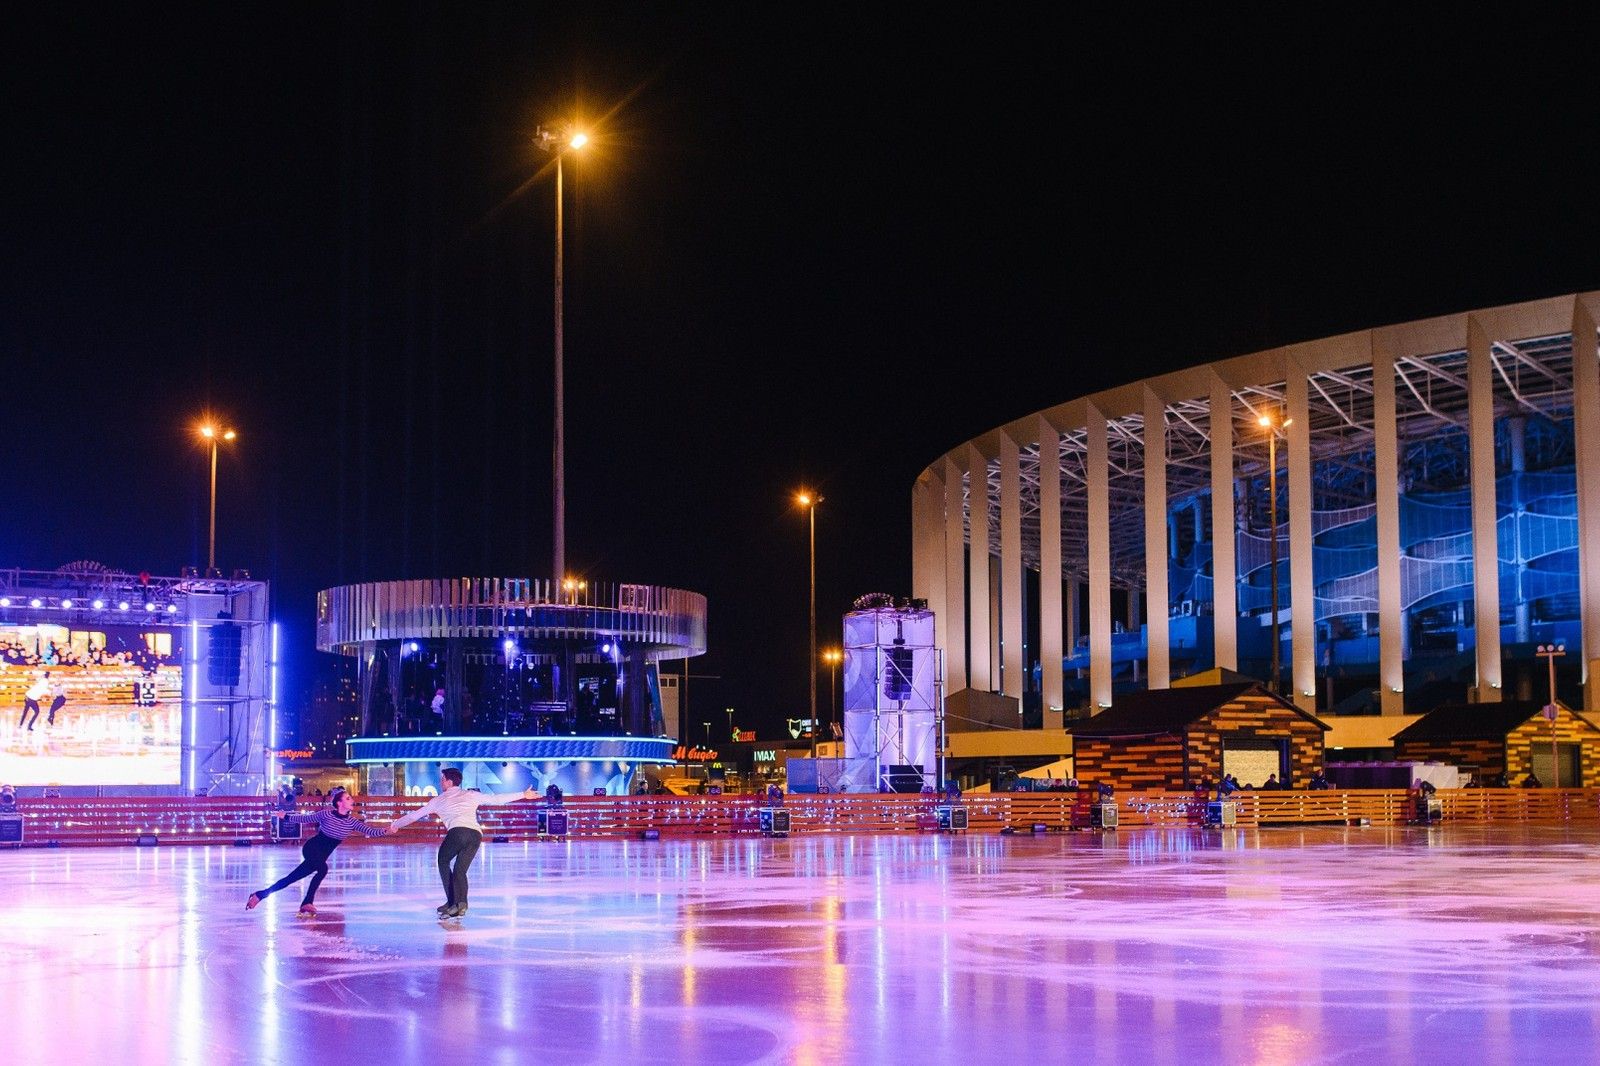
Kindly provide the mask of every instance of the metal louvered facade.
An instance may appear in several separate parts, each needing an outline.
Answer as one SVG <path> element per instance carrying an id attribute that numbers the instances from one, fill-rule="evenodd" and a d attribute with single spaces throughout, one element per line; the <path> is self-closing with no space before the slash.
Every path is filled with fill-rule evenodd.
<path id="1" fill-rule="evenodd" d="M 320 591 L 317 604 L 317 648 L 324 651 L 354 656 L 363 644 L 391 641 L 512 638 L 520 641 L 610 639 L 640 651 L 651 661 L 703 654 L 706 648 L 706 598 L 685 590 L 638 584 L 596 583 L 572 590 L 561 589 L 547 579 L 459 578 L 378 582 L 340 586 Z"/>

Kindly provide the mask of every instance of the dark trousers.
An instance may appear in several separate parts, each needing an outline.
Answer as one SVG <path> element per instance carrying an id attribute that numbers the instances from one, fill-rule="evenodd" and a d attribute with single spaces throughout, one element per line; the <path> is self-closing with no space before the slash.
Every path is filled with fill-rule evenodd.
<path id="1" fill-rule="evenodd" d="M 319 832 L 302 846 L 303 861 L 289 874 L 268 888 L 256 893 L 259 897 L 264 898 L 310 875 L 312 879 L 306 891 L 302 905 L 313 903 L 318 888 L 328 872 L 327 860 L 340 841 Z"/>
<path id="2" fill-rule="evenodd" d="M 469 828 L 459 827 L 448 831 L 438 850 L 438 868 L 446 895 L 446 903 L 451 905 L 468 903 L 468 883 L 467 872 L 481 845 L 482 833 Z"/>
<path id="3" fill-rule="evenodd" d="M 66 701 L 65 696 L 58 696 L 53 700 L 48 713 L 47 725 L 53 725 L 57 713 L 64 705 Z"/>
<path id="4" fill-rule="evenodd" d="M 40 713 L 40 706 L 37 701 L 25 698 L 24 710 L 19 720 L 19 730 L 25 725 L 30 731 L 33 727 L 33 723 L 36 723 Z M 32 714 L 32 721 L 28 721 L 30 710 Z"/>

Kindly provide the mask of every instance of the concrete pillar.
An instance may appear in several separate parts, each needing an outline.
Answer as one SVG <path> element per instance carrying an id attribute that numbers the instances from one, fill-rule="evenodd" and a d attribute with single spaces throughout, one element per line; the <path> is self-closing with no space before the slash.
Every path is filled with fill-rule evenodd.
<path id="1" fill-rule="evenodd" d="M 1144 390 L 1144 486 L 1145 586 L 1148 599 L 1147 669 L 1149 689 L 1164 689 L 1170 685 L 1169 587 L 1169 521 L 1167 496 L 1165 402 L 1146 386 Z"/>
<path id="2" fill-rule="evenodd" d="M 1379 668 L 1380 708 L 1384 715 L 1398 715 L 1404 712 L 1405 619 L 1403 613 L 1401 585 L 1400 502 L 1394 354 L 1387 350 L 1373 352 L 1375 491 L 1377 538 L 1377 585 L 1379 609 Z"/>
<path id="3" fill-rule="evenodd" d="M 1310 427 L 1307 373 L 1292 357 L 1284 359 L 1288 424 L 1285 428 L 1286 462 L 1288 477 L 1290 612 L 1291 640 L 1290 658 L 1294 702 L 1303 710 L 1314 713 L 1317 708 L 1315 598 L 1313 564 L 1312 489 L 1310 446 Z"/>
<path id="4" fill-rule="evenodd" d="M 935 614 L 936 642 L 944 639 L 943 625 L 950 612 L 946 601 L 946 566 L 944 542 L 945 531 L 944 510 L 945 495 L 941 463 L 924 471 L 914 486 L 912 514 L 913 528 L 912 597 L 925 599 Z"/>
<path id="5" fill-rule="evenodd" d="M 944 482 L 945 555 L 947 615 L 937 622 L 942 630 L 947 682 L 947 694 L 967 687 L 966 619 L 967 615 L 964 476 L 962 468 L 952 460 L 946 458 Z"/>
<path id="6" fill-rule="evenodd" d="M 1232 403 L 1231 389 L 1212 371 L 1211 378 L 1209 427 L 1210 434 L 1213 544 L 1214 656 L 1216 667 L 1231 670 L 1238 669 L 1237 636 L 1238 614 L 1237 608 L 1236 563 Z"/>
<path id="7" fill-rule="evenodd" d="M 1000 529 L 1001 535 L 1000 574 L 1001 630 L 1001 691 L 1020 700 L 1027 687 L 1025 682 L 1023 637 L 1024 626 L 1021 496 L 1019 444 L 1008 435 L 1002 432 L 1000 447 Z"/>
<path id="8" fill-rule="evenodd" d="M 1111 704 L 1113 692 L 1111 646 L 1109 487 L 1109 462 L 1107 418 L 1091 403 L 1086 409 L 1088 562 L 1090 588 L 1089 617 L 1091 710 L 1095 713 Z"/>
<path id="9" fill-rule="evenodd" d="M 968 468 L 969 486 L 968 491 L 970 542 L 969 547 L 970 566 L 969 581 L 969 686 L 978 691 L 993 691 L 995 687 L 992 669 L 991 647 L 990 526 L 988 495 L 987 459 L 976 447 L 969 445 Z"/>
<path id="10" fill-rule="evenodd" d="M 1041 416 L 1038 427 L 1040 446 L 1039 474 L 1041 575 L 1040 580 L 1040 617 L 1041 697 L 1045 729 L 1060 728 L 1064 725 L 1064 632 L 1062 590 L 1062 573 L 1060 436 L 1055 427 Z"/>
<path id="11" fill-rule="evenodd" d="M 1597 342 L 1597 307 L 1582 296 L 1575 301 L 1573 320 L 1573 377 L 1575 420 L 1576 474 L 1578 501 L 1578 538 L 1584 708 L 1592 712 L 1600 709 L 1600 346 Z"/>
<path id="12" fill-rule="evenodd" d="M 1477 318 L 1468 316 L 1468 429 L 1470 454 L 1477 682 L 1477 695 L 1480 702 L 1499 702 L 1502 698 L 1502 671 L 1499 614 L 1499 585 L 1495 485 L 1493 369 L 1490 358 L 1491 339 Z"/>

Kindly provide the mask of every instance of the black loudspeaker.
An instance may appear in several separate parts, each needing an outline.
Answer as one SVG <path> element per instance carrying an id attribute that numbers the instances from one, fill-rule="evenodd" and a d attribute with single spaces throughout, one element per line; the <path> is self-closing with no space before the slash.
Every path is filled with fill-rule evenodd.
<path id="1" fill-rule="evenodd" d="M 222 621 L 210 628 L 207 658 L 207 674 L 209 685 L 228 687 L 238 686 L 241 677 L 242 633 L 239 627 L 230 621 Z"/>
<path id="2" fill-rule="evenodd" d="M 886 650 L 886 671 L 884 681 L 884 694 L 886 699 L 896 702 L 907 702 L 911 697 L 914 666 L 914 653 L 912 649 L 901 645 L 895 645 Z"/>
<path id="3" fill-rule="evenodd" d="M 888 783 L 891 791 L 898 793 L 920 793 L 923 787 L 924 779 L 920 768 L 914 765 L 903 765 L 897 764 L 889 766 L 888 773 Z"/>
<path id="4" fill-rule="evenodd" d="M 0 843 L 11 843 L 22 844 L 25 834 L 23 818 L 18 814 L 0 815 Z"/>

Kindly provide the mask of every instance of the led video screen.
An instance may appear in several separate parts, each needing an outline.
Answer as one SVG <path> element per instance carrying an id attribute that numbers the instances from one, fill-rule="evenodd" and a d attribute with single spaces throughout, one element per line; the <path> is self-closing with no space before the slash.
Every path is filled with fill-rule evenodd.
<path id="1" fill-rule="evenodd" d="M 0 782 L 18 785 L 172 785 L 180 783 L 183 700 L 183 630 L 113 625 L 84 630 L 55 625 L 0 625 Z"/>

